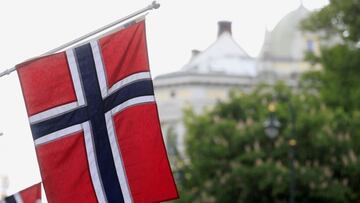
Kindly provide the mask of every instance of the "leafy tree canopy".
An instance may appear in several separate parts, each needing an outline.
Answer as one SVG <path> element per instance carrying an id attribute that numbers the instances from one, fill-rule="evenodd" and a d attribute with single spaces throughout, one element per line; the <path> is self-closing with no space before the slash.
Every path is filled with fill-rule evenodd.
<path id="1" fill-rule="evenodd" d="M 188 131 L 186 144 L 188 159 L 183 171 L 184 175 L 181 184 L 182 190 L 180 202 L 287 202 L 289 195 L 289 163 L 288 156 L 289 146 L 288 141 L 293 135 L 297 140 L 295 165 L 296 177 L 296 202 L 352 202 L 360 201 L 360 188 L 358 184 L 360 177 L 360 161 L 358 156 L 360 152 L 360 134 L 357 129 L 360 123 L 360 111 L 350 117 L 357 117 L 356 122 L 350 121 L 348 114 L 341 110 L 333 111 L 329 109 L 321 102 L 316 94 L 303 92 L 293 95 L 288 88 L 280 84 L 273 90 L 261 88 L 248 95 L 233 94 L 228 102 L 219 103 L 213 110 L 201 115 L 197 115 L 188 110 L 186 118 L 186 124 Z M 280 132 L 277 138 L 271 139 L 264 134 L 263 122 L 270 116 L 266 106 L 274 99 L 274 94 L 277 99 L 276 108 L 276 114 L 281 123 Z M 294 107 L 296 118 L 296 131 L 291 135 L 289 108 L 290 102 Z"/>
<path id="2" fill-rule="evenodd" d="M 316 32 L 320 31 L 328 37 L 332 37 L 336 36 L 344 39 L 344 41 L 349 42 L 358 43 L 360 40 L 360 15 L 359 17 L 360 9 L 360 0 L 330 0 L 330 4 L 318 11 L 313 13 L 308 19 L 303 22 L 302 27 L 306 30 Z"/>
<path id="3" fill-rule="evenodd" d="M 360 35 L 360 0 L 330 0 L 330 4 L 319 11 L 315 12 L 302 23 L 303 30 L 315 32 L 328 37 L 323 42 L 322 52 L 320 56 L 316 56 L 308 54 L 308 59 L 321 64 L 323 68 L 320 72 L 312 72 L 307 74 L 305 78 L 312 86 L 317 87 L 325 103 L 332 108 L 342 108 L 347 112 L 360 109 L 360 76 L 360 51 L 359 47 Z M 338 42 L 335 46 L 333 42 Z"/>

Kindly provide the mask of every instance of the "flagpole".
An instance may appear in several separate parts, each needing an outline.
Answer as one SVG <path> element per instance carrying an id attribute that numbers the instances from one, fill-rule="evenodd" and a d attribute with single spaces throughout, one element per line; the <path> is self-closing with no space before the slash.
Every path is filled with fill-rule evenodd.
<path id="1" fill-rule="evenodd" d="M 152 2 L 152 3 L 144 8 L 141 9 L 122 18 L 104 26 L 100 28 L 82 36 L 62 45 L 47 52 L 46 52 L 40 56 L 43 56 L 55 53 L 73 45 L 86 39 L 90 37 L 106 30 L 137 16 L 143 13 L 154 9 L 158 9 L 161 5 L 155 1 Z M 12 72 L 16 70 L 16 66 L 14 67 L 6 70 L 0 73 L 0 78 L 6 75 L 8 75 Z"/>

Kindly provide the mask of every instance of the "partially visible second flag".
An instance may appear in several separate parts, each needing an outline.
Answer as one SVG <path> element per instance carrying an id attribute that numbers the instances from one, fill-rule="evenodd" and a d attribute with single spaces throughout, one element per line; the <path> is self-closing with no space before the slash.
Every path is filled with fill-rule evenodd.
<path id="1" fill-rule="evenodd" d="M 32 186 L 17 193 L 7 197 L 3 200 L 1 201 L 0 199 L 0 203 L 41 203 L 41 183 L 39 183 Z"/>

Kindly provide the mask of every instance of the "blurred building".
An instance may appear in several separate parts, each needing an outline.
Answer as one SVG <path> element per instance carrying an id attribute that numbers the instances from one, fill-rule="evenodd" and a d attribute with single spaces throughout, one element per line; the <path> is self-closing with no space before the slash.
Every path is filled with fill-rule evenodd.
<path id="1" fill-rule="evenodd" d="M 227 99 L 231 90 L 235 89 L 245 93 L 251 91 L 256 84 L 262 83 L 273 84 L 278 80 L 282 80 L 291 86 L 296 86 L 301 73 L 310 69 L 311 65 L 303 60 L 305 51 L 315 52 L 319 52 L 319 39 L 317 35 L 301 32 L 299 28 L 300 21 L 310 14 L 306 7 L 301 6 L 287 15 L 274 27 L 273 31 L 266 31 L 263 46 L 258 58 L 250 57 L 233 38 L 231 22 L 227 21 L 222 21 L 218 22 L 218 34 L 217 38 L 213 44 L 203 51 L 193 50 L 191 59 L 183 68 L 178 71 L 158 76 L 154 80 L 155 92 L 159 109 L 159 114 L 165 141 L 170 155 L 177 151 L 184 152 L 184 140 L 185 128 L 183 124 L 183 112 L 184 108 L 192 108 L 195 112 L 199 113 L 211 107 L 218 101 Z"/>
<path id="2" fill-rule="evenodd" d="M 289 83 L 296 84 L 300 75 L 306 71 L 308 71 L 311 66 L 308 62 L 304 61 L 304 54 L 307 52 L 312 52 L 318 54 L 320 53 L 320 36 L 313 33 L 303 32 L 299 29 L 301 20 L 302 20 L 311 14 L 302 4 L 299 8 L 291 12 L 284 17 L 280 21 L 271 32 L 266 30 L 264 42 L 258 60 L 257 58 L 259 76 L 257 78 L 261 81 L 265 79 L 269 82 L 279 80 L 283 80 Z"/>

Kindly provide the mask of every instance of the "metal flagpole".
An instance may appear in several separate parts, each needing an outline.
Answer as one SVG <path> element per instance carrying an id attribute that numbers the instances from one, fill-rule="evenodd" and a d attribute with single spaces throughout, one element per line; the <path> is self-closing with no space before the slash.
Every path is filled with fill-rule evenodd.
<path id="1" fill-rule="evenodd" d="M 146 7 L 126 16 L 100 28 L 91 32 L 71 41 L 51 50 L 39 56 L 43 56 L 55 53 L 73 45 L 86 39 L 101 32 L 117 25 L 121 23 L 137 16 L 147 11 L 149 11 L 153 9 L 158 9 L 161 5 L 155 1 L 154 0 L 151 4 Z M 0 73 L 0 78 L 3 76 L 7 75 L 16 70 L 16 66 L 14 67 L 6 70 Z"/>

